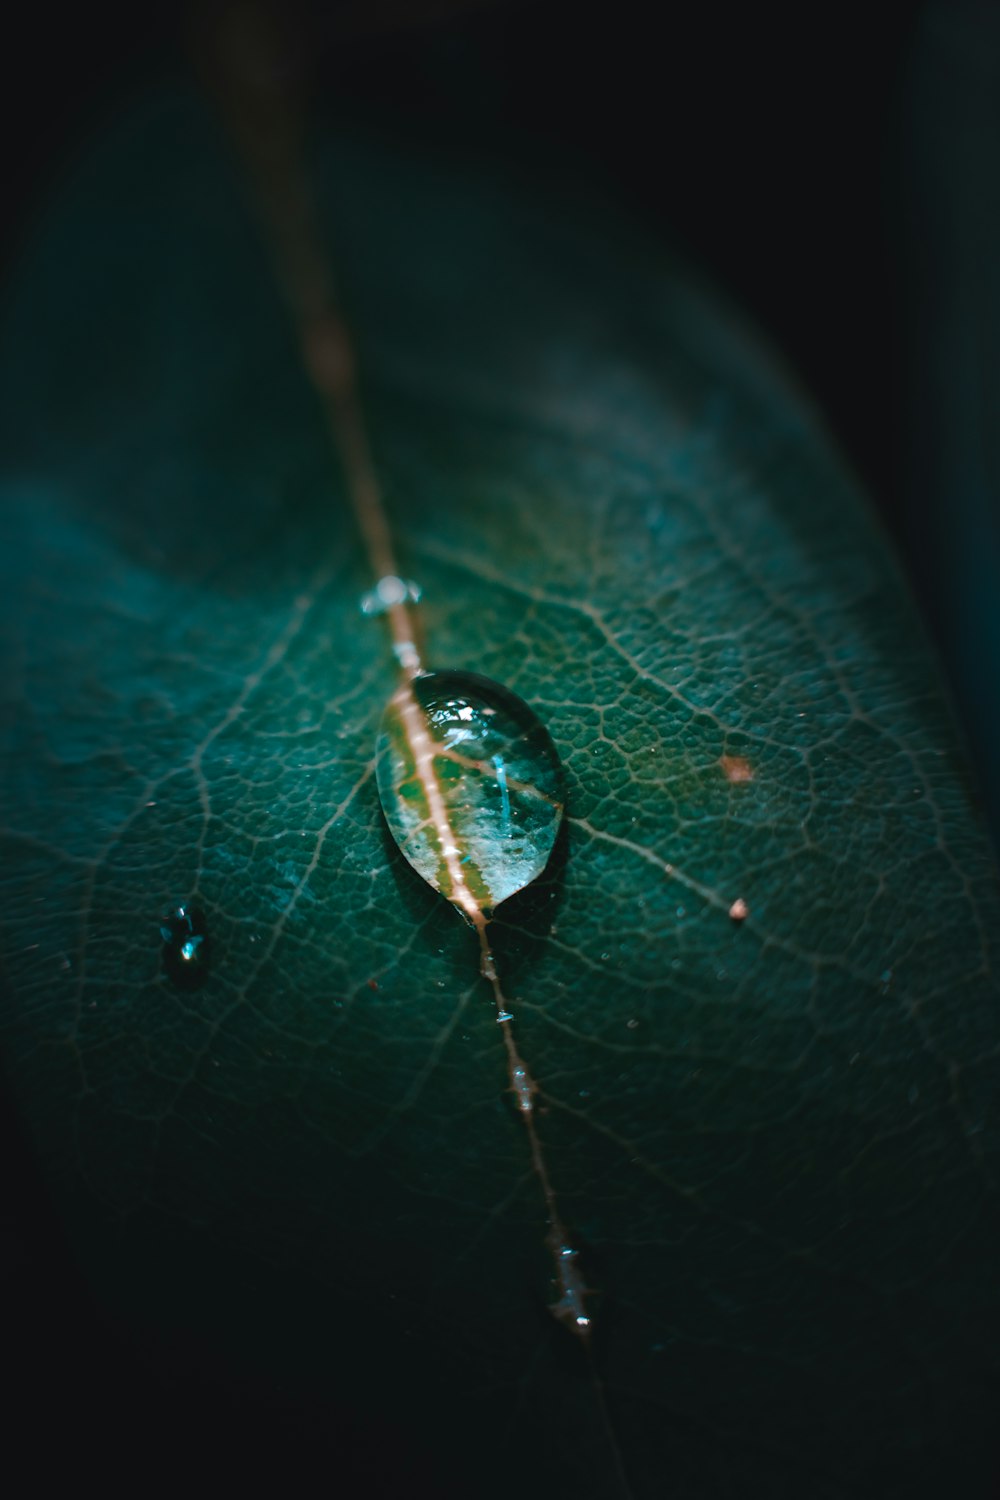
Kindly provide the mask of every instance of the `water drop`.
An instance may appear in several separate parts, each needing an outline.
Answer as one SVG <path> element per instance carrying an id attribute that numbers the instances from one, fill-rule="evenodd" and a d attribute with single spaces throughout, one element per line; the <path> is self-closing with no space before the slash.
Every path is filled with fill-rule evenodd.
<path id="1" fill-rule="evenodd" d="M 525 1114 L 533 1111 L 533 1102 L 534 1084 L 526 1068 L 522 1063 L 513 1068 L 511 1086 L 517 1102 L 518 1109 Z"/>
<path id="2" fill-rule="evenodd" d="M 202 983 L 207 972 L 210 948 L 203 912 L 186 902 L 171 911 L 160 924 L 160 932 L 163 942 L 163 967 L 169 978 L 183 988 L 193 989 Z"/>
<path id="3" fill-rule="evenodd" d="M 527 885 L 544 869 L 554 846 L 562 816 L 564 795 L 561 764 L 548 731 L 530 708 L 506 688 L 474 673 L 429 672 L 400 687 L 387 707 L 378 733 L 376 765 L 379 795 L 389 829 L 406 859 L 430 885 L 465 910 L 490 910 Z"/>
<path id="4" fill-rule="evenodd" d="M 394 606 L 407 602 L 417 604 L 423 595 L 419 585 L 412 581 L 402 579 L 394 575 L 386 575 L 381 578 L 373 589 L 362 596 L 360 603 L 361 612 L 368 616 L 373 616 L 383 614 Z"/>
<path id="5" fill-rule="evenodd" d="M 576 1246 L 564 1240 L 556 1246 L 550 1242 L 555 1252 L 555 1297 L 549 1306 L 550 1313 L 576 1335 L 586 1338 L 591 1333 L 593 1321 L 586 1304 L 593 1294 L 580 1264 L 580 1254 Z"/>

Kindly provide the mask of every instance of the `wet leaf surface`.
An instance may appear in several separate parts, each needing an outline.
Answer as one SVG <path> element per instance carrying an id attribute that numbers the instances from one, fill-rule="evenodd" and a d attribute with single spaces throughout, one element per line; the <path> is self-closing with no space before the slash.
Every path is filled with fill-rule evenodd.
<path id="1" fill-rule="evenodd" d="M 566 769 L 565 829 L 543 878 L 501 909 L 494 945 L 544 1111 L 538 1119 L 560 1201 L 603 1296 L 595 1361 L 634 1495 L 985 1493 L 996 1387 L 997 893 L 944 708 L 895 568 L 810 410 L 728 311 L 625 232 L 475 172 L 346 142 L 326 146 L 318 168 L 348 314 L 360 339 L 366 408 L 406 571 L 419 582 L 431 663 L 500 680 L 541 715 Z M 539 1202 L 471 932 L 399 856 L 381 820 L 372 749 L 394 676 L 381 625 L 358 611 L 368 578 L 320 417 L 226 152 L 201 112 L 180 96 L 135 115 L 67 180 L 9 292 L 2 343 L 4 597 L 10 645 L 5 684 L 5 1069 L 93 1292 L 149 1342 L 183 1328 L 225 1369 L 252 1369 L 289 1399 L 328 1400 L 332 1435 L 353 1423 L 403 1447 L 445 1493 L 611 1496 L 620 1492 L 591 1371 L 550 1315 Z M 162 969 L 162 912 L 194 899 L 212 936 L 212 966 L 198 988 L 176 987 Z"/>

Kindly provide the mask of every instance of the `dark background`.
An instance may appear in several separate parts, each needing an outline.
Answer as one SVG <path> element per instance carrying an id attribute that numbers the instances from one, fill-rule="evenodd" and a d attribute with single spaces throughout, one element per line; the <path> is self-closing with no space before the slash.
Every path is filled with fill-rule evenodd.
<path id="1" fill-rule="evenodd" d="M 1000 509 L 997 498 L 995 351 L 1000 345 L 1000 8 L 989 0 L 824 5 L 650 4 L 637 0 L 590 8 L 544 0 L 315 0 L 278 10 L 296 15 L 306 34 L 318 109 L 342 123 L 358 121 L 543 172 L 554 193 L 590 184 L 713 277 L 747 311 L 797 370 L 891 532 L 945 664 L 995 833 L 1000 829 L 1000 793 L 992 786 L 992 747 L 1000 733 Z M 7 26 L 4 113 L 3 257 L 15 253 L 34 211 L 102 125 L 140 90 L 188 68 L 191 7 L 135 8 L 124 25 L 113 6 L 19 8 Z"/>
<path id="2" fill-rule="evenodd" d="M 901 475 L 904 289 L 899 224 L 907 151 L 903 128 L 909 71 L 928 7 L 919 3 L 793 7 L 724 4 L 711 0 L 684 7 L 625 1 L 592 10 L 543 0 L 354 2 L 297 7 L 315 29 L 316 98 L 330 115 L 400 126 L 403 132 L 552 170 L 552 190 L 587 179 L 723 284 L 795 365 L 893 526 L 903 506 Z M 187 29 L 181 9 L 138 9 L 123 27 L 111 7 L 42 7 L 19 12 L 7 62 L 17 87 L 4 99 L 6 251 L 100 126 L 145 86 L 186 68 Z"/>
<path id="3" fill-rule="evenodd" d="M 627 0 L 593 11 L 557 3 L 380 4 L 316 7 L 317 107 L 341 121 L 362 120 L 543 171 L 554 195 L 587 182 L 717 280 L 751 315 L 801 376 L 891 532 L 943 658 L 996 826 L 1000 801 L 990 779 L 1000 657 L 995 354 L 1000 314 L 1000 25 L 997 7 L 976 4 L 657 6 Z M 130 1447 L 156 1455 L 156 1469 L 179 1470 L 206 1448 L 217 1459 L 253 1426 L 255 1463 L 287 1475 L 291 1452 L 304 1464 L 319 1453 L 312 1414 L 285 1410 L 275 1392 L 238 1391 L 212 1380 L 197 1349 L 141 1350 L 92 1307 L 37 1183 L 30 1152 L 23 1142 L 8 1167 L 3 1266 L 14 1331 L 8 1347 L 23 1397 L 14 1419 L 30 1442 L 61 1443 L 74 1463 L 107 1465 L 112 1424 L 119 1464 Z M 3 265 L 18 254 L 36 211 L 100 130 L 137 92 L 186 68 L 186 23 L 182 11 L 133 7 L 125 24 L 110 6 L 39 6 L 6 17 L 3 117 Z M 411 1456 L 379 1452 L 376 1434 L 361 1434 L 338 1450 L 340 1488 L 373 1462 L 365 1488 L 416 1487 Z M 7 1118 L 0 1135 L 17 1143 L 16 1125 Z"/>

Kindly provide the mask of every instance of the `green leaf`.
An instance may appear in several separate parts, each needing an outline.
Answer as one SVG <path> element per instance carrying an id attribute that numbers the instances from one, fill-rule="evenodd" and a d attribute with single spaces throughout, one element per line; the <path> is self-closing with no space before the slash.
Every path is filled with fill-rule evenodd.
<path id="1" fill-rule="evenodd" d="M 64 184 L 11 289 L 2 340 L 4 605 L 10 634 L 4 823 L 7 1075 L 94 1294 L 148 1342 L 189 1331 L 216 1361 L 370 1428 L 425 1467 L 442 1493 L 575 1497 L 634 1496 L 980 1494 L 990 1469 L 997 1369 L 998 889 L 921 633 L 885 548 L 813 413 L 729 310 L 599 211 L 576 211 L 490 174 L 337 139 L 317 166 L 341 288 L 360 345 L 364 402 L 406 575 L 420 582 L 430 664 L 490 676 L 523 698 L 548 726 L 567 772 L 566 830 L 542 879 L 500 909 L 493 943 L 521 1050 L 539 1087 L 537 1123 L 563 1216 L 579 1235 L 602 1300 L 592 1363 L 550 1316 L 544 1216 L 473 934 L 412 870 L 386 835 L 374 780 L 374 738 L 395 678 L 383 629 L 357 607 L 370 583 L 319 410 L 225 148 L 200 110 L 179 97 L 134 115 Z M 204 983 L 176 986 L 164 968 L 160 922 L 194 900 L 212 947 Z"/>

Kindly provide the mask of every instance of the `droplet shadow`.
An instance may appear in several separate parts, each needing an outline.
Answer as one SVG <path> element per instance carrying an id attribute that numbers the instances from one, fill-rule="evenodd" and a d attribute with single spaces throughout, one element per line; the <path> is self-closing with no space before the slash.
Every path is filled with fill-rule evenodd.
<path id="1" fill-rule="evenodd" d="M 504 984 L 513 983 L 516 976 L 527 976 L 539 949 L 549 935 L 562 900 L 568 852 L 568 830 L 564 819 L 545 869 L 535 880 L 500 905 L 490 926 L 490 943 Z M 384 819 L 381 820 L 381 836 L 387 862 L 392 873 L 398 897 L 414 927 L 421 930 L 428 945 L 439 946 L 441 931 L 455 923 L 457 929 L 471 926 L 445 898 L 425 881 L 401 854 Z"/>
<path id="2" fill-rule="evenodd" d="M 567 822 L 563 819 L 549 860 L 541 874 L 527 886 L 498 906 L 490 928 L 490 944 L 505 986 L 513 991 L 522 978 L 527 982 L 531 967 L 556 922 L 563 895 L 569 843 Z"/>

